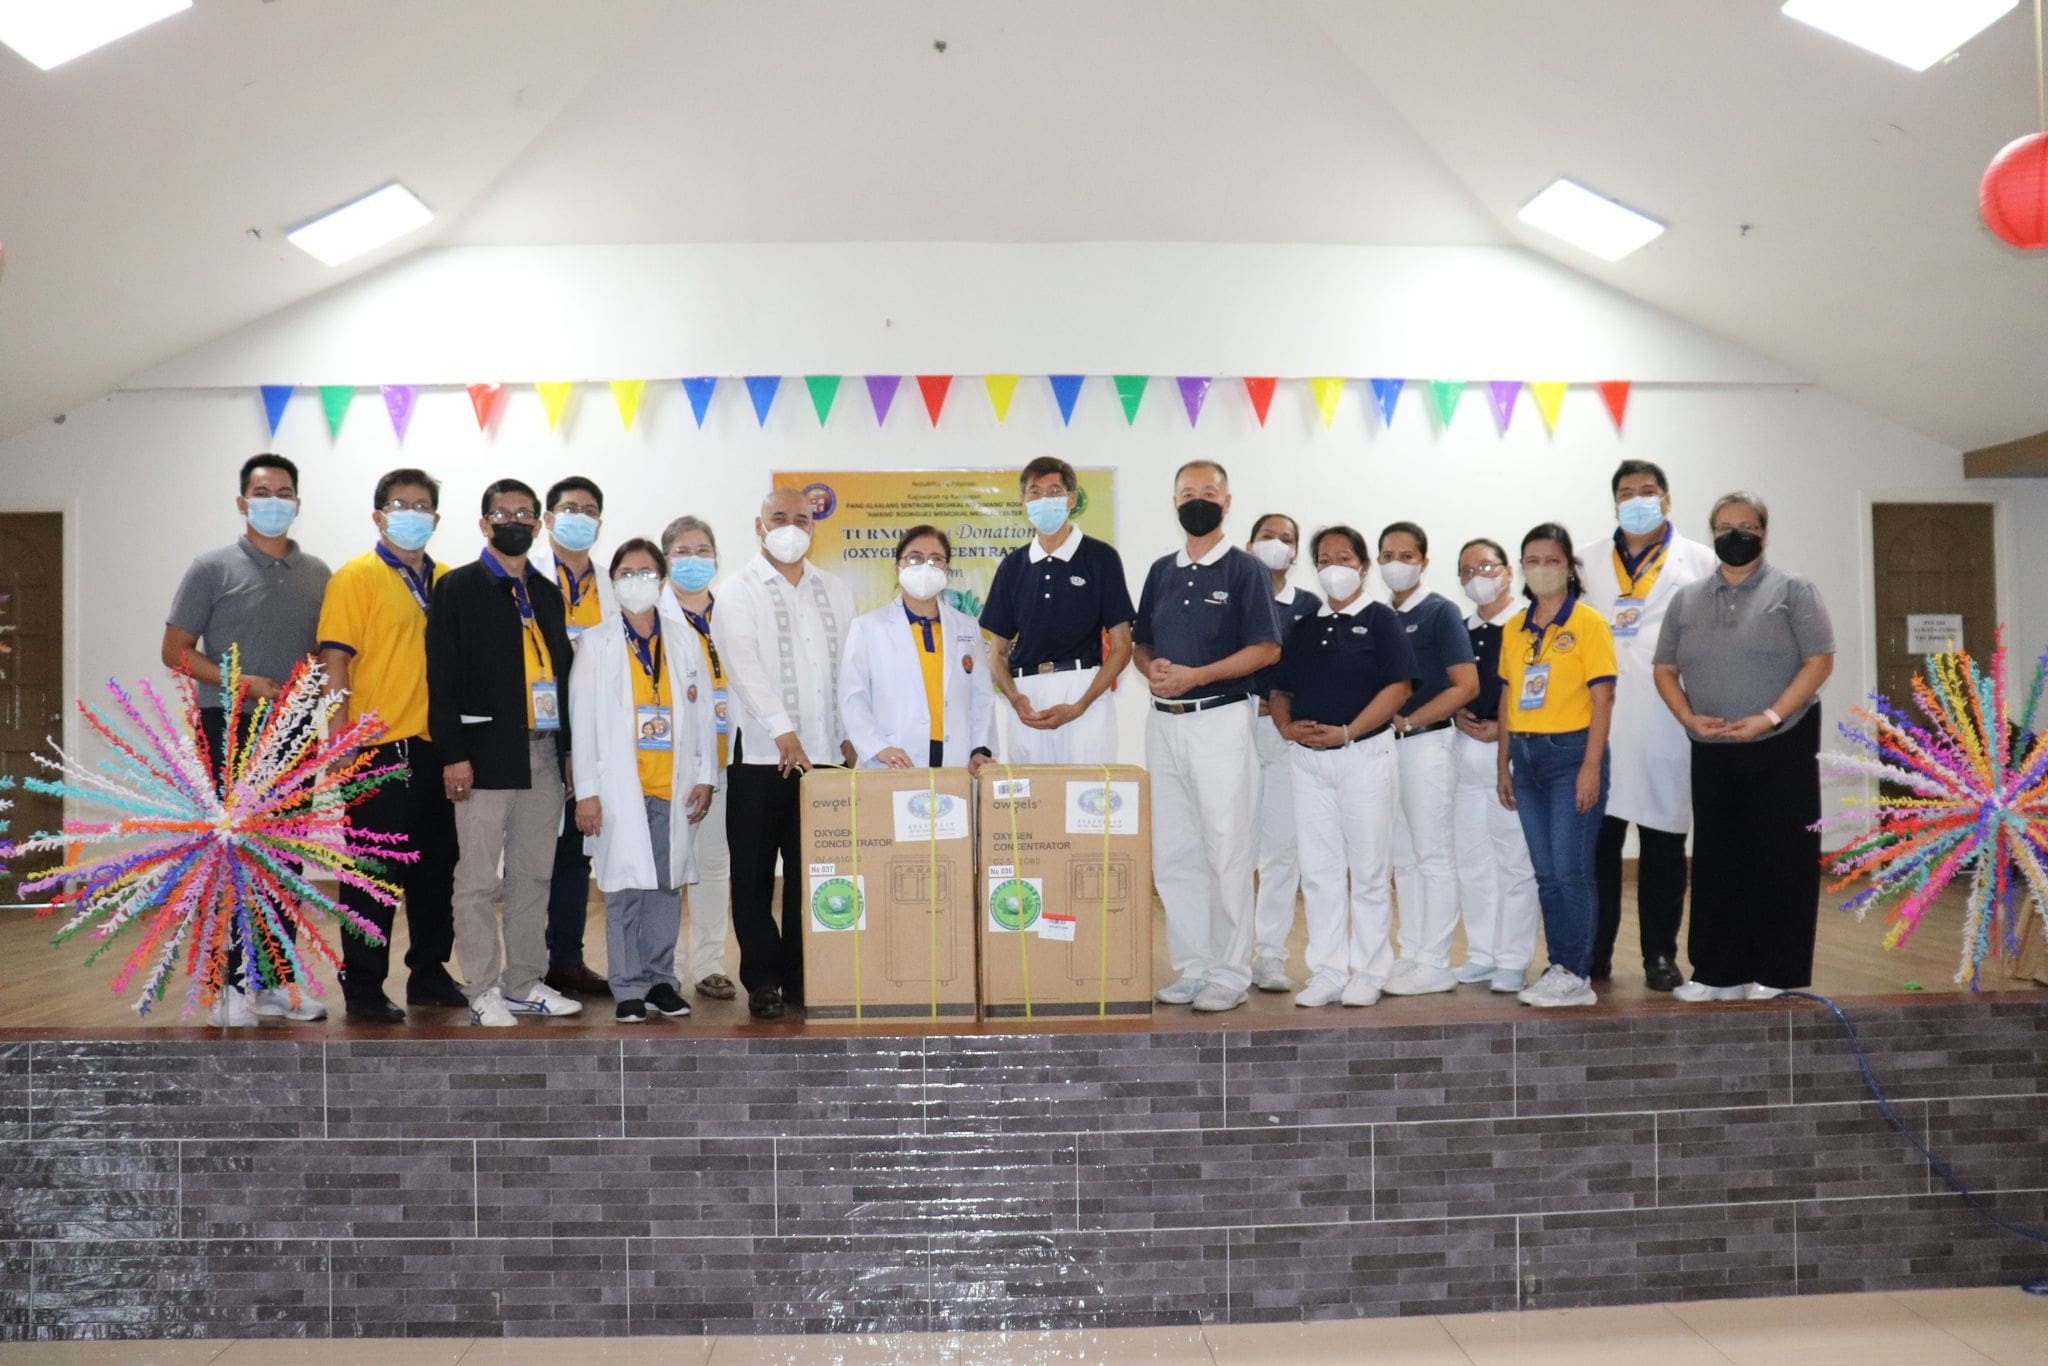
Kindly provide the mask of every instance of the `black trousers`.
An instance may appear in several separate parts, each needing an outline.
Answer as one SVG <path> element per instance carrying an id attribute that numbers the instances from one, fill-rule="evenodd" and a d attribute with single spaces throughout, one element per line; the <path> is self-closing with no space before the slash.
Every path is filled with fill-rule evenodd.
<path id="1" fill-rule="evenodd" d="M 749 992 L 773 988 L 800 1002 L 803 989 L 804 866 L 800 849 L 800 773 L 779 774 L 774 764 L 743 763 L 741 745 L 736 742 L 727 771 L 726 819 L 731 866 L 730 914 L 740 951 L 740 983 Z M 774 915 L 774 876 L 779 855 L 784 872 L 779 930 Z"/>
<path id="2" fill-rule="evenodd" d="M 371 751 L 373 767 L 405 762 L 409 773 L 386 782 L 349 811 L 351 824 L 361 830 L 406 836 L 407 848 L 419 855 L 417 862 L 389 861 L 384 876 L 402 886 L 410 941 L 405 963 L 415 981 L 445 978 L 453 946 L 452 885 L 458 851 L 454 810 L 443 788 L 443 761 L 431 740 L 415 738 L 376 745 Z M 383 930 L 387 943 L 373 945 L 346 931 L 342 933 L 343 966 L 340 985 L 349 1004 L 375 1004 L 384 998 L 384 985 L 389 972 L 389 938 L 395 917 L 393 911 L 361 890 L 343 884 L 338 900 Z"/>
<path id="3" fill-rule="evenodd" d="M 1686 835 L 1637 826 L 1639 849 L 1637 892 L 1641 956 L 1645 964 L 1659 957 L 1675 958 L 1687 891 Z M 1620 922 L 1623 848 L 1630 822 L 1609 815 L 1602 820 L 1595 851 L 1595 879 L 1599 914 L 1591 959 L 1594 976 L 1605 976 L 1610 969 Z"/>
<path id="4" fill-rule="evenodd" d="M 1822 722 L 1818 703 L 1788 730 L 1751 743 L 1692 744 L 1692 788 L 1695 816 L 1693 910 L 1688 946 L 1694 978 L 1706 985 L 1724 987 L 1755 983 L 1784 990 L 1810 985 L 1821 876 L 1821 841 L 1814 827 L 1822 813 L 1817 754 Z"/>
<path id="5" fill-rule="evenodd" d="M 223 776 L 226 747 L 226 713 L 224 708 L 201 707 L 198 712 L 201 729 L 218 782 Z M 243 964 L 243 944 L 239 921 L 231 919 L 228 928 L 228 960 L 225 971 L 224 985 L 240 989 L 245 987 Z M 246 744 L 252 732 L 254 704 L 250 702 L 244 705 L 237 718 L 236 747 Z M 280 916 L 287 939 L 296 940 L 296 925 L 290 919 Z"/>
<path id="6" fill-rule="evenodd" d="M 549 970 L 585 967 L 584 946 L 592 862 L 584 850 L 584 837 L 576 826 L 573 797 L 566 799 L 563 826 L 556 844 L 545 933 Z"/>

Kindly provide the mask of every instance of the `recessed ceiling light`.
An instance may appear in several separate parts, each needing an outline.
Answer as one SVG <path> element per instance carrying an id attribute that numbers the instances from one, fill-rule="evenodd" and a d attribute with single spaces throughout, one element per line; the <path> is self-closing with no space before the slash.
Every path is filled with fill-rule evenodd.
<path id="1" fill-rule="evenodd" d="M 43 70 L 49 70 L 191 7 L 192 0 L 0 0 L 0 41 Z"/>
<path id="2" fill-rule="evenodd" d="M 404 186 L 394 182 L 286 234 L 289 241 L 328 266 L 338 265 L 386 244 L 433 221 L 432 212 Z"/>
<path id="3" fill-rule="evenodd" d="M 1788 0 L 1782 7 L 1783 14 L 1918 72 L 1925 71 L 2017 6 L 2018 0 Z"/>
<path id="4" fill-rule="evenodd" d="M 1516 216 L 1523 222 L 1610 262 L 1623 258 L 1663 233 L 1665 225 L 1605 198 L 1569 180 L 1560 177 L 1525 205 Z"/>

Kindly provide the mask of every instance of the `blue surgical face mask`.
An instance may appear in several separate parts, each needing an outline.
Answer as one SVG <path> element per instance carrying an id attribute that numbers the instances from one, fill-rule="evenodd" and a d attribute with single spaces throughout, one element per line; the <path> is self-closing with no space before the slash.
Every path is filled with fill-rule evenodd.
<path id="1" fill-rule="evenodd" d="M 1042 534 L 1051 535 L 1059 531 L 1069 519 L 1068 495 L 1061 495 L 1030 500 L 1024 505 L 1027 518 L 1035 529 Z"/>
<path id="2" fill-rule="evenodd" d="M 707 587 L 717 575 L 716 560 L 692 555 L 678 557 L 671 561 L 670 576 L 675 586 L 685 592 L 697 592 Z"/>
<path id="3" fill-rule="evenodd" d="M 413 510 L 385 513 L 384 531 L 391 541 L 401 549 L 409 552 L 423 549 L 436 529 L 436 518 L 434 513 Z"/>
<path id="4" fill-rule="evenodd" d="M 556 514 L 550 537 L 562 548 L 577 552 L 588 551 L 594 544 L 598 536 L 599 520 L 582 513 L 562 512 Z"/>
<path id="5" fill-rule="evenodd" d="M 294 521 L 299 506 L 295 499 L 276 497 L 252 497 L 247 499 L 246 518 L 249 526 L 260 535 L 272 537 L 283 535 Z"/>
<path id="6" fill-rule="evenodd" d="M 1633 535 L 1645 535 L 1657 529 L 1665 520 L 1661 498 L 1654 496 L 1628 498 L 1620 504 L 1618 510 L 1618 522 L 1624 531 Z"/>

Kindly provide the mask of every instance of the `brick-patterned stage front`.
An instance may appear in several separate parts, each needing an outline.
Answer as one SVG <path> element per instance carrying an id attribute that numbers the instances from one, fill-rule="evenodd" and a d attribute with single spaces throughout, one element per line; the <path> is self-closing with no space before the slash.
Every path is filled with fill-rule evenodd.
<path id="1" fill-rule="evenodd" d="M 714 1333 L 1154 1324 L 1497 1309 L 2002 1282 L 2048 1273 L 2048 1254 L 1980 1221 L 1883 1125 L 1833 1018 L 1803 1002 L 1677 1010 L 1608 1009 L 1472 1023 L 1143 1030 L 713 1037 L 686 1027 L 619 1034 L 534 1028 L 484 1039 L 462 1029 L 380 1043 L 300 1032 L 255 1038 L 167 1030 L 115 1039 L 0 1037 L 0 1126 L 7 1198 L 0 1206 L 0 1337 Z M 1850 1007 L 1882 1080 L 1957 1172 L 2022 1221 L 2048 1220 L 2048 999 L 1872 1001 Z"/>

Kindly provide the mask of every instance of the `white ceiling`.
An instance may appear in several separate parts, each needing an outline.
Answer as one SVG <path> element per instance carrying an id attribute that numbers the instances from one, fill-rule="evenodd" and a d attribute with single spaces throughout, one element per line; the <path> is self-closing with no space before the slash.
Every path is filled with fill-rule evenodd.
<path id="1" fill-rule="evenodd" d="M 2048 428 L 2048 388 L 2038 378 L 2048 265 L 2003 248 L 1975 222 L 1975 180 L 1992 151 L 2032 126 L 2031 32 L 2016 12 L 1946 65 L 1917 76 L 1782 18 L 1771 0 L 1542 0 L 810 0 L 348 0 L 198 0 L 193 11 L 47 75 L 0 51 L 0 436 L 53 416 L 150 366 L 420 245 L 750 241 L 1202 241 L 1468 245 L 1519 242 L 1739 342 L 1940 440 L 1967 448 Z M 1671 223 L 1671 232 L 1612 267 L 1520 230 L 1512 211 L 1558 172 L 1572 175 Z M 283 244 L 285 228 L 392 178 L 404 179 L 441 215 L 434 231 L 338 272 Z"/>

